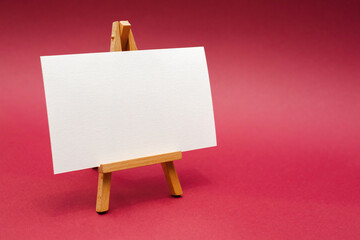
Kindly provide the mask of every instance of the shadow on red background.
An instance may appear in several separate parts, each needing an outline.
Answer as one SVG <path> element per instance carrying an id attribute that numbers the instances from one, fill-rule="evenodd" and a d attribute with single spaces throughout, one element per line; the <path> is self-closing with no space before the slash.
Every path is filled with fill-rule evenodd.
<path id="1" fill-rule="evenodd" d="M 0 6 L 0 161 L 3 170 L 0 179 L 2 202 L 0 206 L 0 239 L 96 239 L 100 237 L 114 239 L 356 239 L 360 234 L 360 146 L 360 81 L 360 5 L 358 1 L 326 1 L 320 2 L 270 1 L 132 1 L 17 1 L 1 0 Z M 124 171 L 114 174 L 109 214 L 99 216 L 95 212 L 97 173 L 92 169 L 57 175 L 53 175 L 43 84 L 39 56 L 46 55 L 109 51 L 111 23 L 116 20 L 130 20 L 138 47 L 144 49 L 198 46 L 205 46 L 212 89 L 218 141 L 218 147 L 184 153 L 184 159 L 176 163 L 185 195 L 179 199 L 169 197 L 160 167 L 154 166 Z"/>

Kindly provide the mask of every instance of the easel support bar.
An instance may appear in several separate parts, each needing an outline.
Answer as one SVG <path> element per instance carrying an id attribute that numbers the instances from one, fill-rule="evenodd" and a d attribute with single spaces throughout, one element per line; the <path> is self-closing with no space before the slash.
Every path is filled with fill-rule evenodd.
<path id="1" fill-rule="evenodd" d="M 182 158 L 182 153 L 183 152 L 179 151 L 177 152 L 169 153 L 140 158 L 122 161 L 111 163 L 105 164 L 101 164 L 99 168 L 99 172 L 102 173 L 108 173 L 116 171 L 121 170 L 139 167 L 144 166 L 161 163 L 173 161 L 178 160 Z"/>

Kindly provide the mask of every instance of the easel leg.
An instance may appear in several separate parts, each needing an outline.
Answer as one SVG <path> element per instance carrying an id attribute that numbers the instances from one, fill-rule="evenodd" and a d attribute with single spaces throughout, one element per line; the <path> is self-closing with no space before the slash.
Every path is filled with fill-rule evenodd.
<path id="1" fill-rule="evenodd" d="M 96 212 L 101 213 L 108 211 L 109 207 L 110 188 L 111 186 L 111 177 L 112 173 L 103 173 L 99 172 L 98 183 L 97 197 L 96 208 Z"/>
<path id="2" fill-rule="evenodd" d="M 181 187 L 180 182 L 175 169 L 174 162 L 172 161 L 169 162 L 161 163 L 166 179 L 169 189 L 171 195 L 174 196 L 181 196 L 183 192 Z"/>

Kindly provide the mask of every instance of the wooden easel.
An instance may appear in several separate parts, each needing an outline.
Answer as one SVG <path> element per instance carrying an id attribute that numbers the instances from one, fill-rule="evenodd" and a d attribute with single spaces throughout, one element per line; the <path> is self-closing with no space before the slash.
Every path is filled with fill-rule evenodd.
<path id="1" fill-rule="evenodd" d="M 173 152 L 164 154 L 140 158 L 105 164 L 101 164 L 98 170 L 99 174 L 98 179 L 98 187 L 97 194 L 96 211 L 99 213 L 104 213 L 108 211 L 109 207 L 109 202 L 112 172 L 132 168 L 161 163 L 170 192 L 171 195 L 176 196 L 181 196 L 183 192 L 177 175 L 173 161 L 183 158 L 181 152 Z M 110 51 L 127 51 L 138 50 L 131 29 L 131 24 L 127 21 L 117 21 L 112 23 L 112 29 Z"/>

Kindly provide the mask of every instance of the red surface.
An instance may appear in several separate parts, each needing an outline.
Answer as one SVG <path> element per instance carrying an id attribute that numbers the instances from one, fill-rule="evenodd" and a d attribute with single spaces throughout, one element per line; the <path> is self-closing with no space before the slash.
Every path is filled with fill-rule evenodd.
<path id="1" fill-rule="evenodd" d="M 331 239 L 359 239 L 360 233 L 360 41 L 360 3 L 356 1 L 235 1 L 165 1 L 161 2 L 147 1 L 19 1 L 1 0 L 0 5 L 0 155 L 1 170 L 0 239 Z M 121 171 L 113 174 L 110 210 L 106 215 L 97 215 L 95 211 L 97 172 L 91 169 L 53 176 L 47 119 L 39 55 L 45 55 L 108 51 L 112 20 L 131 20 L 136 41 L 140 49 L 198 46 L 205 45 L 212 88 L 218 140 L 218 147 L 184 153 L 184 159 L 176 163 L 185 195 L 180 200 L 169 197 L 161 168 L 157 166 Z"/>

